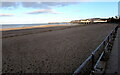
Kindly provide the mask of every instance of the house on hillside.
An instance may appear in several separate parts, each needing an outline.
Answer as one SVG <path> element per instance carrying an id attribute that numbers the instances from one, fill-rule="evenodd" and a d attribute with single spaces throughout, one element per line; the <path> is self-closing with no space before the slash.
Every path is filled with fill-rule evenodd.
<path id="1" fill-rule="evenodd" d="M 92 19 L 94 23 L 101 23 L 108 22 L 108 19 L 96 18 L 94 18 Z"/>
<path id="2" fill-rule="evenodd" d="M 92 22 L 91 21 L 90 19 L 86 19 L 84 20 L 80 20 L 80 23 L 88 24 Z"/>
<path id="3" fill-rule="evenodd" d="M 99 19 L 98 20 L 94 20 L 94 23 L 97 23 L 95 22 L 100 23 L 107 22 L 109 20 L 105 20 Z"/>
<path id="4" fill-rule="evenodd" d="M 89 19 L 77 20 L 71 21 L 71 23 L 79 23 L 84 24 L 97 23 L 103 23 L 108 22 L 108 19 L 95 18 L 91 18 L 93 19 Z"/>

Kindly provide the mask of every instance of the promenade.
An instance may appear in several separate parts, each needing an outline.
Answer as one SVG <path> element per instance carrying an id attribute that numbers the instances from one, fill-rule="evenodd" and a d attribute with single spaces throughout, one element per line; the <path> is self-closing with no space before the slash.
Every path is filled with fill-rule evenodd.
<path id="1" fill-rule="evenodd" d="M 120 59 L 119 53 L 120 47 L 119 45 L 120 41 L 120 37 L 119 39 L 120 35 L 120 28 L 118 28 L 118 30 L 116 38 L 114 42 L 114 44 L 111 52 L 110 57 L 107 63 L 106 70 L 106 74 L 104 75 L 120 75 L 119 66 L 119 61 L 120 63 L 119 59 Z"/>

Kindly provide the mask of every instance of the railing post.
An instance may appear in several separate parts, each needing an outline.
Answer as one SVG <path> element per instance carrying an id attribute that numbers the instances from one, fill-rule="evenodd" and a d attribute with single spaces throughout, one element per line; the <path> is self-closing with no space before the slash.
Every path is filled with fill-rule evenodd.
<path id="1" fill-rule="evenodd" d="M 114 40 L 114 32 L 110 33 L 112 34 L 111 37 L 113 43 Z"/>
<path id="2" fill-rule="evenodd" d="M 113 40 L 115 37 L 117 32 L 118 26 L 114 29 L 113 36 Z"/>
<path id="3" fill-rule="evenodd" d="M 107 41 L 109 44 L 109 35 Z"/>
<path id="4" fill-rule="evenodd" d="M 117 33 L 118 25 L 115 29 L 115 33 Z"/>
<path id="5" fill-rule="evenodd" d="M 103 44 L 103 50 L 105 50 L 105 46 L 106 44 L 105 45 L 106 41 L 104 41 Z"/>
<path id="6" fill-rule="evenodd" d="M 94 70 L 94 54 L 92 52 L 92 70 Z"/>
<path id="7" fill-rule="evenodd" d="M 94 59 L 95 61 L 94 57 L 94 53 L 92 53 L 92 75 L 94 75 L 94 61 L 95 63 Z"/>

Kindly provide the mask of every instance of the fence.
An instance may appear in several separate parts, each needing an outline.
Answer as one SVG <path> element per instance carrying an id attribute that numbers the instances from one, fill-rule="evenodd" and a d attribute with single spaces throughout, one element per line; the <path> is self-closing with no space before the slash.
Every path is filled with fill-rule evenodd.
<path id="1" fill-rule="evenodd" d="M 113 45 L 114 39 L 115 39 L 118 27 L 117 25 L 110 33 L 103 41 L 92 53 L 79 67 L 73 74 L 74 75 L 87 75 L 91 74 L 89 73 L 94 74 L 94 71 L 98 69 L 101 70 L 103 69 L 100 67 L 98 67 L 98 63 L 99 65 L 100 61 L 104 61 L 108 59 L 109 55 L 107 54 L 110 53 Z"/>

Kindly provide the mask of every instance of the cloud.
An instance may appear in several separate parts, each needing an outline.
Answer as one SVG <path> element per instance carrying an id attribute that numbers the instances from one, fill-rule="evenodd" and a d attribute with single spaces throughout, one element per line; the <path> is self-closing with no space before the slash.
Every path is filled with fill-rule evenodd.
<path id="1" fill-rule="evenodd" d="M 14 9 L 18 7 L 16 3 L 17 2 L 1 2 L 1 5 L 0 9 L 10 9 L 8 10 Z"/>
<path id="2" fill-rule="evenodd" d="M 73 4 L 75 4 L 75 2 L 1 2 L 2 4 L 0 8 L 3 10 L 5 10 L 9 11 L 13 10 L 13 12 L 20 9 L 30 9 L 28 8 L 32 9 L 31 8 L 35 10 L 37 11 L 33 11 L 26 13 L 29 14 L 35 14 L 46 13 L 57 14 L 61 14 L 61 12 L 54 11 L 53 9 L 56 7 L 61 7 Z M 19 13 L 22 12 L 23 13 L 21 10 Z M 8 15 L 4 15 L 2 16 L 6 16 Z M 24 13 L 26 14 L 25 11 Z"/>
<path id="3" fill-rule="evenodd" d="M 58 7 L 65 6 L 77 3 L 78 2 L 1 2 L 2 4 L 2 8 L 7 8 L 11 7 L 16 8 L 20 6 L 24 7 L 25 8 L 46 8 L 47 9 L 53 7 Z"/>
<path id="4" fill-rule="evenodd" d="M 16 6 L 16 2 L 1 2 L 1 7 L 9 7 L 14 6 L 15 7 Z"/>
<path id="5" fill-rule="evenodd" d="M 2 17 L 6 17 L 13 16 L 13 14 L 6 14 L 0 13 L 1 18 Z"/>
<path id="6" fill-rule="evenodd" d="M 51 9 L 41 9 L 34 11 L 26 13 L 28 14 L 35 14 L 46 13 L 59 14 L 62 12 L 57 12 Z"/>

